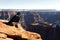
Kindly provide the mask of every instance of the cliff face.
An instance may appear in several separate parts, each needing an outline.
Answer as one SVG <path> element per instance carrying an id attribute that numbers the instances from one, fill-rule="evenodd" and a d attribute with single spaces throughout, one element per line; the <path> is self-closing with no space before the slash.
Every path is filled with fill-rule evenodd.
<path id="1" fill-rule="evenodd" d="M 32 32 L 31 32 L 24 30 L 20 24 L 18 24 L 18 28 L 17 28 L 14 26 L 10 26 L 3 23 L 4 22 L 9 22 L 5 20 L 0 20 L 0 40 L 42 40 L 41 36 L 39 34 Z"/>

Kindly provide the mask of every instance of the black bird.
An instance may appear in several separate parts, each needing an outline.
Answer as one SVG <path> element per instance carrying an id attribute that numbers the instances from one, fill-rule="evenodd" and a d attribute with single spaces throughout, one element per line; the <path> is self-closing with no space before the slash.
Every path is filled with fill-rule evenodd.
<path id="1" fill-rule="evenodd" d="M 6 24 L 9 25 L 13 26 L 13 21 L 16 25 L 15 26 L 17 27 L 17 22 L 18 24 L 21 16 L 21 13 L 19 12 L 17 12 L 17 14 L 13 16 L 9 22 Z"/>

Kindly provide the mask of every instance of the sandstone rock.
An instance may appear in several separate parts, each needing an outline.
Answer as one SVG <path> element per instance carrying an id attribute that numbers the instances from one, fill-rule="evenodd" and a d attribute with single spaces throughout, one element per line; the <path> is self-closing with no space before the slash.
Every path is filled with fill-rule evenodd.
<path id="1" fill-rule="evenodd" d="M 12 40 L 16 38 L 16 40 L 42 40 L 41 36 L 39 34 L 32 32 L 31 32 L 24 30 L 20 24 L 18 24 L 18 28 L 17 28 L 14 26 L 10 26 L 3 23 L 4 22 L 9 22 L 5 20 L 0 20 L 0 36 L 1 38 L 0 39 L 4 40 Z M 2 33 L 2 34 L 1 35 L 1 33 Z M 3 39 L 4 38 L 6 39 Z M 9 39 L 9 38 L 10 38 L 11 39 Z"/>
<path id="2" fill-rule="evenodd" d="M 7 38 L 7 35 L 6 34 L 0 33 L 0 38 Z"/>
<path id="3" fill-rule="evenodd" d="M 0 38 L 0 40 L 12 40 L 14 39 L 8 38 Z"/>

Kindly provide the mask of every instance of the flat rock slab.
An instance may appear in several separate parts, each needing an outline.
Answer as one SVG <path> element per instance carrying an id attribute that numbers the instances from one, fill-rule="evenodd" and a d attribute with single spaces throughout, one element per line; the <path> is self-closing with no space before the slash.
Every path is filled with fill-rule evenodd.
<path id="1" fill-rule="evenodd" d="M 20 24 L 18 24 L 18 28 L 16 28 L 15 26 L 10 26 L 3 23 L 3 22 L 9 22 L 7 20 L 0 20 L 0 36 L 1 38 L 0 38 L 1 40 L 8 40 L 9 39 L 9 40 L 13 40 L 13 38 L 18 38 L 18 40 L 21 40 L 22 39 L 26 40 L 27 39 L 27 40 L 42 40 L 42 39 L 41 37 L 40 34 L 37 33 L 34 33 L 34 32 L 30 32 L 23 29 L 21 25 Z M 5 39 L 2 38 L 5 38 Z M 10 39 L 9 38 L 10 38 Z"/>

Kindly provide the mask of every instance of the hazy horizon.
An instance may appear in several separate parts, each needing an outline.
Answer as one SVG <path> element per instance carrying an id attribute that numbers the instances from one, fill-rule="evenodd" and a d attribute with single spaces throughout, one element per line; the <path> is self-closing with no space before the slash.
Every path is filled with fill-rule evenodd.
<path id="1" fill-rule="evenodd" d="M 59 0 L 0 0 L 0 9 L 53 9 L 60 10 L 60 8 L 59 4 L 60 4 Z"/>

